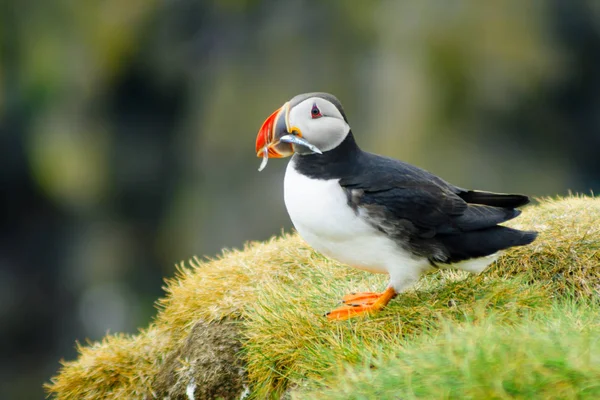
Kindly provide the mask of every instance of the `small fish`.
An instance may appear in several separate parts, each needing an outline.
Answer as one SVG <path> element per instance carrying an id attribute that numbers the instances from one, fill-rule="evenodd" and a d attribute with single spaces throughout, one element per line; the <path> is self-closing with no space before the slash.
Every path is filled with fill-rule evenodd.
<path id="1" fill-rule="evenodd" d="M 281 137 L 280 142 L 286 143 L 290 143 L 306 147 L 313 152 L 319 154 L 323 153 L 315 146 L 306 140 L 297 136 L 288 134 Z M 259 167 L 258 172 L 262 171 L 266 166 L 268 162 L 268 146 L 263 147 L 263 158 Z"/>
<path id="2" fill-rule="evenodd" d="M 268 162 L 268 148 L 266 145 L 263 149 L 263 158 L 260 165 L 258 170 L 259 172 L 263 170 L 266 166 Z"/>
<path id="3" fill-rule="evenodd" d="M 285 135 L 280 138 L 280 142 L 288 143 L 292 143 L 297 145 L 301 145 L 318 154 L 322 154 L 322 152 L 315 146 L 306 140 L 297 136 L 287 134 L 289 135 Z"/>

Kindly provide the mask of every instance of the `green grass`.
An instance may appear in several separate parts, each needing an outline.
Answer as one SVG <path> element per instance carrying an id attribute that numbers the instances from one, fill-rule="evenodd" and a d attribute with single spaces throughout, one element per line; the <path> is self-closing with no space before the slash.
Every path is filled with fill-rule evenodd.
<path id="1" fill-rule="evenodd" d="M 600 308 L 597 303 L 562 301 L 553 303 L 548 311 L 528 313 L 515 325 L 507 325 L 493 313 L 482 321 L 459 323 L 449 319 L 441 323 L 439 331 L 405 339 L 393 354 L 382 353 L 378 358 L 360 360 L 358 364 L 339 371 L 323 384 L 326 388 L 319 391 L 297 391 L 293 398 L 302 399 L 342 399 L 346 400 L 435 398 L 440 399 L 459 398 L 484 399 L 555 399 L 600 398 Z"/>
<path id="2" fill-rule="evenodd" d="M 408 292 L 376 316 L 341 322 L 331 322 L 322 317 L 323 312 L 334 306 L 335 300 L 348 290 L 346 280 L 318 279 L 319 271 L 308 269 L 296 275 L 296 285 L 277 283 L 264 287 L 255 304 L 248 307 L 244 316 L 246 341 L 244 348 L 251 380 L 255 382 L 255 398 L 263 398 L 273 393 L 281 393 L 290 385 L 303 385 L 307 379 L 317 381 L 333 371 L 342 363 L 352 363 L 381 354 L 393 353 L 405 344 L 405 337 L 413 337 L 423 332 L 438 331 L 441 321 L 470 322 L 477 323 L 493 315 L 497 324 L 512 325 L 530 310 L 545 307 L 551 294 L 540 284 L 525 284 L 521 279 L 495 280 L 452 273 L 440 273 L 430 276 L 421 285 L 421 290 Z M 351 281 L 353 290 L 363 287 L 374 289 L 385 285 L 385 280 L 372 275 L 360 273 Z"/>
<path id="3" fill-rule="evenodd" d="M 395 298 L 385 310 L 371 317 L 330 323 L 322 314 L 335 307 L 343 295 L 353 291 L 376 291 L 385 288 L 386 277 L 347 268 L 314 252 L 296 235 L 287 235 L 262 243 L 249 244 L 243 251 L 227 252 L 217 260 L 193 260 L 190 267 L 181 266 L 176 277 L 168 281 L 167 296 L 159 302 L 159 312 L 154 322 L 135 336 L 113 335 L 100 342 L 78 348 L 81 354 L 77 360 L 66 362 L 47 388 L 58 399 L 131 398 L 156 398 L 184 396 L 188 382 L 202 383 L 206 394 L 223 383 L 203 356 L 220 337 L 214 333 L 228 326 L 230 339 L 215 352 L 215 365 L 228 366 L 233 354 L 244 365 L 252 399 L 288 397 L 355 398 L 551 397 L 596 398 L 598 389 L 592 382 L 599 381 L 598 326 L 590 322 L 598 313 L 600 289 L 600 198 L 572 197 L 561 199 L 546 199 L 529 208 L 511 225 L 540 231 L 540 236 L 532 245 L 510 250 L 480 276 L 452 271 L 441 271 L 424 276 L 414 289 Z M 231 376 L 238 375 L 233 368 L 225 371 Z"/>

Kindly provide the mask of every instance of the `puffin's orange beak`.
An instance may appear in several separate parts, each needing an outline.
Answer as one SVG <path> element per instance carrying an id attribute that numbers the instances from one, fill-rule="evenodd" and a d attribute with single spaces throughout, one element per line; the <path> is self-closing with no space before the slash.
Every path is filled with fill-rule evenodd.
<path id="1" fill-rule="evenodd" d="M 284 105 L 269 116 L 262 125 L 258 133 L 256 140 L 256 149 L 257 157 L 262 158 L 264 155 L 264 149 L 267 149 L 269 158 L 280 158 L 290 156 L 294 153 L 293 148 L 290 143 L 279 142 L 281 137 L 289 134 L 287 125 L 287 121 L 289 110 L 289 103 L 284 104 Z"/>

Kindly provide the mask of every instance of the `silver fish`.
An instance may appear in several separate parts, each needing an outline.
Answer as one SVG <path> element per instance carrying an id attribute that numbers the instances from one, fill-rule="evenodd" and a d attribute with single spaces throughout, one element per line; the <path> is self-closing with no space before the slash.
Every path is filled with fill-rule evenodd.
<path id="1" fill-rule="evenodd" d="M 297 145 L 301 145 L 318 154 L 322 154 L 322 152 L 315 146 L 309 142 L 305 139 L 294 135 L 288 135 L 290 134 L 286 135 L 285 135 L 280 138 L 280 142 L 296 144 Z"/>

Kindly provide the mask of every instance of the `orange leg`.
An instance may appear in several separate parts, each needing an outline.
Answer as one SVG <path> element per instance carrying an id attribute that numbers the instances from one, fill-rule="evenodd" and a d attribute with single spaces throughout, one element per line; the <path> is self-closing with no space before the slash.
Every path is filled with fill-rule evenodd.
<path id="1" fill-rule="evenodd" d="M 368 314 L 376 312 L 380 310 L 386 306 L 392 298 L 396 296 L 396 293 L 393 288 L 389 287 L 383 292 L 378 294 L 376 293 L 360 293 L 344 297 L 344 305 L 327 313 L 327 318 L 330 320 L 345 320 L 356 316 Z"/>

